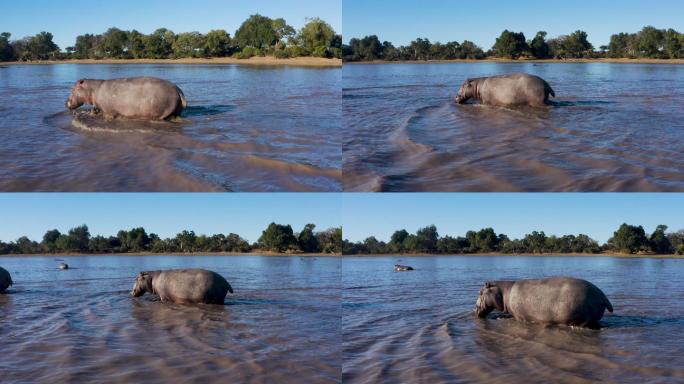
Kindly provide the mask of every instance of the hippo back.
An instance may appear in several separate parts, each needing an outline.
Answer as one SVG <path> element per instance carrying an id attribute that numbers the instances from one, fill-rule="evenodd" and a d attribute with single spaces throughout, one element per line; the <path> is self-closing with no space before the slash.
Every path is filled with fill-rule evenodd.
<path id="1" fill-rule="evenodd" d="M 232 291 L 231 287 L 225 279 L 220 275 L 214 272 L 202 269 L 175 269 L 161 272 L 153 281 L 153 288 L 163 301 L 171 301 L 179 303 L 222 303 L 228 291 Z"/>
<path id="2" fill-rule="evenodd" d="M 505 300 L 507 309 L 516 319 L 533 322 L 557 324 L 585 325 L 597 323 L 602 317 L 606 308 L 612 309 L 607 299 L 601 290 L 591 283 L 585 280 L 566 277 L 557 277 L 548 279 L 526 280 L 516 281 Z"/>

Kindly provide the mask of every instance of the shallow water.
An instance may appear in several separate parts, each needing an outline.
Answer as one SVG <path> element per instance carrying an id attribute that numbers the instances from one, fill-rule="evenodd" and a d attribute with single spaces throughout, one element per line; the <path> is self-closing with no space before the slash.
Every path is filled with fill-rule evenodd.
<path id="1" fill-rule="evenodd" d="M 514 257 L 445 256 L 440 257 L 348 257 L 343 259 L 343 381 L 353 383 L 395 382 L 518 383 L 580 383 L 597 381 L 627 383 L 678 383 L 684 381 L 684 348 L 680 337 L 684 332 L 684 307 L 680 304 L 684 293 L 684 265 L 677 259 L 630 259 L 599 257 Z M 601 288 L 613 304 L 615 313 L 606 313 L 601 322 L 602 330 L 591 330 L 561 326 L 549 327 L 520 323 L 510 318 L 490 315 L 489 319 L 479 320 L 473 312 L 479 289 L 487 280 L 547 277 L 555 275 L 570 275 L 589 280 Z M 394 272 L 393 265 L 398 262 L 415 267 L 416 271 Z"/>
<path id="2" fill-rule="evenodd" d="M 61 257 L 72 269 L 61 271 L 56 268 L 60 261 L 52 257 L 1 257 L 0 265 L 10 271 L 15 283 L 6 294 L 0 294 L 0 338 L 2 345 L 0 368 L 3 383 L 18 382 L 68 383 L 79 382 L 128 383 L 144 381 L 151 383 L 185 382 L 214 383 L 217 377 L 229 378 L 233 382 L 325 383 L 340 381 L 341 351 L 340 259 L 331 257 L 312 258 L 241 256 L 120 257 L 115 256 Z M 200 267 L 217 271 L 229 281 L 235 292 L 227 296 L 225 306 L 215 305 L 184 306 L 162 303 L 149 294 L 136 299 L 128 295 L 139 270 Z"/>
<path id="3" fill-rule="evenodd" d="M 228 65 L 15 65 L 4 68 L 0 75 L 0 166 L 0 191 L 341 191 L 341 126 L 340 95 L 341 68 L 255 67 Z M 156 76 L 177 83 L 185 93 L 189 106 L 180 122 L 169 126 L 129 121 L 109 123 L 94 118 L 77 120 L 65 109 L 64 104 L 75 81 L 81 78 L 115 78 L 128 76 Z"/>
<path id="4" fill-rule="evenodd" d="M 447 64 L 427 64 L 345 65 L 343 69 L 343 116 L 345 127 L 343 150 L 344 189 L 354 191 L 684 191 L 684 153 L 681 148 L 684 134 L 684 65 L 584 63 L 452 63 Z M 544 109 L 523 108 L 516 110 L 475 105 L 456 105 L 453 99 L 465 78 L 525 71 L 540 76 L 550 83 L 556 94 L 556 106 Z"/>

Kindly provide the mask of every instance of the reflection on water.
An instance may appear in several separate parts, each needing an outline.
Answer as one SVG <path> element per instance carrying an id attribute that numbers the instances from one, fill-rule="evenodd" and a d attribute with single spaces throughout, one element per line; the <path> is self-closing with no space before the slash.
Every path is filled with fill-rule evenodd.
<path id="1" fill-rule="evenodd" d="M 4 101 L 0 111 L 0 190 L 9 191 L 341 191 L 341 113 L 339 105 L 341 73 L 339 68 L 314 69 L 286 67 L 259 67 L 202 65 L 66 65 L 13 66 L 4 70 L 0 80 L 0 96 Z M 111 78 L 142 75 L 161 77 L 176 83 L 183 89 L 189 104 L 181 119 L 168 123 L 117 120 L 108 122 L 79 110 L 74 117 L 65 110 L 64 103 L 74 82 L 80 78 Z"/>
<path id="2" fill-rule="evenodd" d="M 678 337 L 684 330 L 684 307 L 679 302 L 684 294 L 684 284 L 681 279 L 684 269 L 679 260 L 647 259 L 618 259 L 602 257 L 496 257 L 402 257 L 402 262 L 416 268 L 410 273 L 393 273 L 397 257 L 347 258 L 343 259 L 343 381 L 358 383 L 391 382 L 452 382 L 577 383 L 601 381 L 627 383 L 659 382 L 682 382 L 684 378 L 684 347 Z M 547 326 L 521 323 L 507 316 L 491 315 L 486 319 L 478 319 L 473 311 L 478 292 L 485 280 L 536 278 L 566 274 L 587 279 L 602 289 L 614 305 L 615 314 L 606 313 L 601 322 L 602 330 L 594 330 L 563 326 Z"/>
<path id="3" fill-rule="evenodd" d="M 39 382 L 62 383 L 85 382 L 128 383 L 144 381 L 151 383 L 187 382 L 215 382 L 218 376 L 237 382 L 281 382 L 304 383 L 339 382 L 341 361 L 340 328 L 340 259 L 321 257 L 315 260 L 283 257 L 237 256 L 226 257 L 166 256 L 136 257 L 95 256 L 91 257 L 63 257 L 73 269 L 62 271 L 56 269 L 58 262 L 52 257 L 0 258 L 0 264 L 12 274 L 15 284 L 6 295 L 0 295 L 0 336 L 3 348 L 0 366 L 3 382 Z M 180 268 L 203 267 L 220 273 L 231 283 L 236 293 L 228 295 L 224 305 L 181 305 L 162 303 L 152 294 L 133 299 L 129 294 L 137 273 L 142 270 Z"/>
<path id="4" fill-rule="evenodd" d="M 684 155 L 680 149 L 684 130 L 684 109 L 680 108 L 684 95 L 684 65 L 631 65 L 600 63 L 591 64 L 471 63 L 450 64 L 380 65 L 348 65 L 343 68 L 343 117 L 346 130 L 343 147 L 344 189 L 358 191 L 684 191 Z M 509 109 L 469 104 L 457 106 L 452 99 L 465 78 L 493 75 L 513 72 L 527 72 L 546 78 L 557 94 L 552 107 L 537 109 L 531 108 Z"/>

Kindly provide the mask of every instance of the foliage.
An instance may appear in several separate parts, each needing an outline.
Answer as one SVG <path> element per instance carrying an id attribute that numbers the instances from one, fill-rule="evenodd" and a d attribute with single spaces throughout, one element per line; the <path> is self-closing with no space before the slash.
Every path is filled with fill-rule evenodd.
<path id="1" fill-rule="evenodd" d="M 158 253 L 177 252 L 181 253 L 194 252 L 243 252 L 259 251 L 250 245 L 248 241 L 235 233 L 207 235 L 197 235 L 194 231 L 188 230 L 182 231 L 171 238 L 163 239 L 153 233 L 149 233 L 141 227 L 118 231 L 117 236 L 91 236 L 87 226 L 83 225 L 71 229 L 65 234 L 56 229 L 48 230 L 43 236 L 41 242 L 35 242 L 24 236 L 10 243 L 0 242 L 0 254 L 29 254 L 52 253 L 110 253 L 153 252 Z M 291 226 L 272 223 L 263 233 L 258 245 L 265 250 L 322 253 L 342 253 L 342 229 L 338 227 L 315 232 L 315 224 L 307 224 L 295 238 Z"/>
<path id="2" fill-rule="evenodd" d="M 518 33 L 504 30 L 497 39 L 492 49 L 497 57 L 503 57 L 515 59 L 520 56 L 525 55 L 529 49 L 528 45 L 522 32 Z"/>
<path id="3" fill-rule="evenodd" d="M 478 231 L 469 231 L 463 236 L 454 237 L 447 235 L 440 238 L 434 225 L 419 229 L 414 235 L 403 229 L 393 232 L 388 244 L 372 236 L 360 242 L 353 243 L 345 239 L 342 243 L 343 254 L 385 254 L 408 253 L 454 254 L 489 253 L 493 252 L 523 254 L 558 253 L 580 253 L 597 254 L 604 250 L 629 253 L 644 252 L 663 254 L 679 253 L 684 254 L 684 230 L 674 233 L 666 233 L 667 227 L 663 225 L 657 227 L 651 236 L 647 238 L 642 227 L 623 224 L 606 244 L 602 246 L 585 234 L 556 236 L 556 235 L 547 236 L 543 231 L 534 231 L 525 235 L 520 239 L 511 239 L 504 234 L 498 234 L 491 228 L 485 228 Z"/>

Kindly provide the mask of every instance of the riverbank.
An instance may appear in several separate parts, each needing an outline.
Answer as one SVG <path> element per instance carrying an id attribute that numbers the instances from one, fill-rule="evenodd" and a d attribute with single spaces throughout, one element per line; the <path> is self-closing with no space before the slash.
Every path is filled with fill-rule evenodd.
<path id="1" fill-rule="evenodd" d="M 441 60 L 430 60 L 392 61 L 380 60 L 352 62 L 344 62 L 344 65 L 351 64 L 409 64 L 442 63 L 446 64 L 451 63 L 464 63 L 483 62 L 506 63 L 522 63 L 545 64 L 568 63 L 605 63 L 628 64 L 684 64 L 684 59 L 658 59 L 640 58 L 636 59 L 620 58 L 575 59 L 566 59 L 562 60 L 552 59 L 517 59 L 491 58 L 483 59 L 463 59 Z"/>
<path id="2" fill-rule="evenodd" d="M 342 255 L 345 257 L 423 257 L 446 256 L 450 257 L 473 256 L 481 257 L 498 256 L 507 256 L 518 257 L 522 256 L 541 257 L 602 257 L 629 258 L 680 259 L 684 259 L 684 255 L 666 254 L 662 255 L 650 254 L 637 254 L 609 253 L 587 254 L 589 253 L 542 253 L 538 254 L 524 253 L 483 253 L 461 254 L 453 254 L 405 253 L 393 254 L 368 254 Z"/>
<path id="3" fill-rule="evenodd" d="M 192 58 L 170 59 L 105 59 L 99 60 L 91 59 L 55 60 L 23 62 L 2 62 L 1 65 L 42 65 L 65 64 L 192 64 L 215 65 L 243 65 L 266 66 L 279 66 L 283 65 L 287 66 L 308 67 L 342 67 L 342 59 L 331 59 L 315 57 L 301 57 L 280 59 L 269 56 L 267 57 L 253 57 L 249 59 L 239 59 L 227 57 L 213 58 Z"/>
<path id="4" fill-rule="evenodd" d="M 57 258 L 64 257 L 103 256 L 132 256 L 136 257 L 145 256 L 270 256 L 312 257 L 340 257 L 342 254 L 320 253 L 283 253 L 264 251 L 256 252 L 197 252 L 181 253 L 177 252 L 161 253 L 146 252 L 128 253 L 58 253 L 36 254 L 6 254 L 0 255 L 0 258 L 5 257 L 53 257 Z"/>

